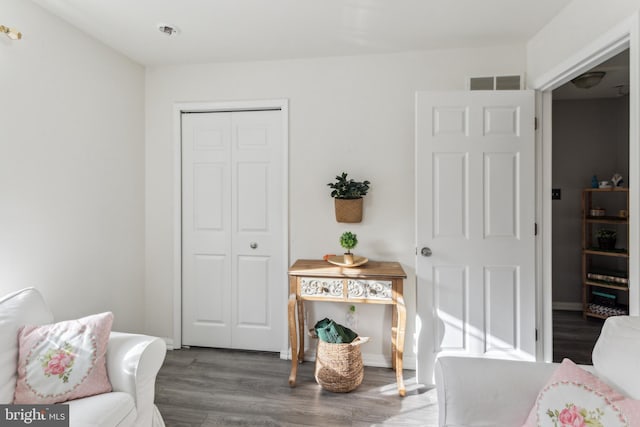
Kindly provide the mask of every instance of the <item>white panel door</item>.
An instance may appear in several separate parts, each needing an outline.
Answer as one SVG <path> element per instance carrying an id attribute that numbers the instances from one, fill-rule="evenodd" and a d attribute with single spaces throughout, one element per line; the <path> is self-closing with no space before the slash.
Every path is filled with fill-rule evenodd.
<path id="1" fill-rule="evenodd" d="M 432 383 L 434 360 L 441 355 L 463 355 L 530 360 L 535 360 L 535 347 L 534 124 L 534 97 L 531 91 L 478 92 L 419 92 L 416 97 L 416 240 L 418 247 L 416 266 L 418 285 L 418 377 L 421 382 Z"/>
<path id="2" fill-rule="evenodd" d="M 287 279 L 284 271 L 282 210 L 283 206 L 283 151 L 281 111 L 187 113 L 182 115 L 183 269 L 183 344 L 188 345 L 272 351 L 280 350 L 285 326 L 277 323 L 282 317 Z"/>

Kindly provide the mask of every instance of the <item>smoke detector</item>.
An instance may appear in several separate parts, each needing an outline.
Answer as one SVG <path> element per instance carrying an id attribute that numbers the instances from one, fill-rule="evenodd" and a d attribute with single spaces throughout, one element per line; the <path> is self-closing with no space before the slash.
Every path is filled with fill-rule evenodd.
<path id="1" fill-rule="evenodd" d="M 157 27 L 160 32 L 169 36 L 173 35 L 177 35 L 179 33 L 179 29 L 176 27 L 171 25 L 163 24 L 158 24 L 158 27 Z"/>

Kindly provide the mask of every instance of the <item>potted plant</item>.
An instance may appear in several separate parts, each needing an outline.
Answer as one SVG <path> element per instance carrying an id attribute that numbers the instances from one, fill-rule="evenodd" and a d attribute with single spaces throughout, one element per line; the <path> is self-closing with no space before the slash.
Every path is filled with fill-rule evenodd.
<path id="1" fill-rule="evenodd" d="M 332 189 L 331 194 L 335 201 L 335 213 L 337 222 L 352 223 L 358 223 L 362 221 L 362 211 L 363 201 L 362 197 L 366 195 L 370 187 L 370 182 L 366 180 L 362 182 L 347 178 L 347 173 L 343 171 L 341 175 L 336 176 L 336 182 L 326 184 Z"/>
<path id="2" fill-rule="evenodd" d="M 358 244 L 357 235 L 347 231 L 341 235 L 339 240 L 340 244 L 346 251 L 344 254 L 344 263 L 349 265 L 354 263 L 353 254 L 349 251 L 352 249 Z"/>
<path id="3" fill-rule="evenodd" d="M 603 228 L 598 230 L 596 236 L 598 241 L 598 245 L 600 249 L 610 250 L 615 249 L 617 234 L 616 230 Z"/>

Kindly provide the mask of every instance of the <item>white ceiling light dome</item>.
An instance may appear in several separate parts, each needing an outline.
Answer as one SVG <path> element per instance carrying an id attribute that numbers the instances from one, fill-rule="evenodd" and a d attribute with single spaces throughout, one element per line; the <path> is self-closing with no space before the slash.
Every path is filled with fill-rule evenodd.
<path id="1" fill-rule="evenodd" d="M 583 89 L 588 89 L 597 85 L 598 85 L 606 74 L 606 72 L 602 71 L 593 71 L 584 73 L 573 79 L 570 81 L 577 87 Z"/>

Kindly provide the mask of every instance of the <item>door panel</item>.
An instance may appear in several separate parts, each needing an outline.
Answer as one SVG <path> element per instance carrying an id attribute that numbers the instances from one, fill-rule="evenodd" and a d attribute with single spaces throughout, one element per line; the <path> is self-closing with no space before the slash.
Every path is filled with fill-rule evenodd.
<path id="1" fill-rule="evenodd" d="M 210 164 L 194 164 L 193 189 L 194 187 L 193 202 L 194 226 L 195 230 L 210 230 L 221 231 L 223 228 L 223 210 L 225 194 L 224 188 L 225 182 L 225 165 L 208 163 Z"/>
<path id="2" fill-rule="evenodd" d="M 518 211 L 519 189 L 518 185 L 519 173 L 519 158 L 517 153 L 484 153 L 484 169 L 485 173 L 484 182 L 485 234 L 485 238 L 507 237 L 516 238 L 519 227 L 517 223 L 519 218 Z"/>
<path id="3" fill-rule="evenodd" d="M 237 165 L 238 175 L 238 231 L 245 232 L 249 232 L 268 231 L 268 216 L 269 178 L 269 163 L 240 163 Z"/>
<path id="4" fill-rule="evenodd" d="M 519 276 L 517 267 L 509 266 L 487 266 L 485 271 L 484 291 L 485 295 L 485 341 L 486 345 L 485 353 L 496 352 L 510 352 L 516 350 L 518 346 L 518 312 Z"/>
<path id="5" fill-rule="evenodd" d="M 233 206 L 237 207 L 233 217 L 235 233 L 232 252 L 238 285 L 231 288 L 231 305 L 236 308 L 232 314 L 232 338 L 234 348 L 273 351 L 280 350 L 281 338 L 286 331 L 276 321 L 284 311 L 284 298 L 287 280 L 283 268 L 285 261 L 281 255 L 283 231 L 281 222 L 283 201 L 281 112 L 276 111 L 234 113 L 232 117 L 232 136 L 235 160 Z"/>
<path id="6" fill-rule="evenodd" d="M 461 351 L 466 348 L 466 325 L 468 302 L 467 273 L 465 266 L 442 266 L 434 268 L 434 305 L 436 309 L 436 314 L 443 324 L 434 334 L 435 340 L 434 348 L 439 352 L 444 350 Z"/>
<path id="7" fill-rule="evenodd" d="M 238 260 L 238 300 L 240 303 L 237 308 L 237 325 L 239 328 L 256 327 L 269 327 L 269 306 L 264 302 L 269 300 L 269 285 L 268 281 L 269 273 L 269 265 L 270 261 L 268 257 L 256 257 L 258 256 L 245 257 L 241 256 Z"/>
<path id="8" fill-rule="evenodd" d="M 182 223 L 183 285 L 182 291 L 183 339 L 184 345 L 227 347 L 231 345 L 231 311 L 228 303 L 230 292 L 228 285 L 231 281 L 231 214 L 224 208 L 231 204 L 230 173 L 231 146 L 230 115 L 183 114 L 182 119 L 182 196 L 183 202 Z"/>
<path id="9" fill-rule="evenodd" d="M 434 161 L 433 172 L 434 199 L 433 203 L 434 209 L 434 237 L 451 237 L 466 238 L 467 234 L 468 215 L 467 202 L 467 184 L 468 168 L 467 155 L 463 153 L 435 153 L 433 157 Z"/>
<path id="10" fill-rule="evenodd" d="M 206 255 L 194 255 L 194 261 L 195 273 L 194 277 L 197 297 L 196 305 L 197 309 L 195 319 L 198 324 L 213 324 L 225 327 L 225 308 L 221 296 L 225 291 L 223 287 L 225 270 L 226 256 Z"/>
<path id="11" fill-rule="evenodd" d="M 418 343 L 418 375 L 421 382 L 432 383 L 433 363 L 439 355 L 464 355 L 534 360 L 535 350 L 534 208 L 534 164 L 533 93 L 525 91 L 503 91 L 499 92 L 418 92 L 416 99 L 416 222 L 416 241 L 419 247 L 429 247 L 433 254 L 428 257 L 418 254 L 416 264 L 418 284 L 418 320 L 421 325 Z"/>

